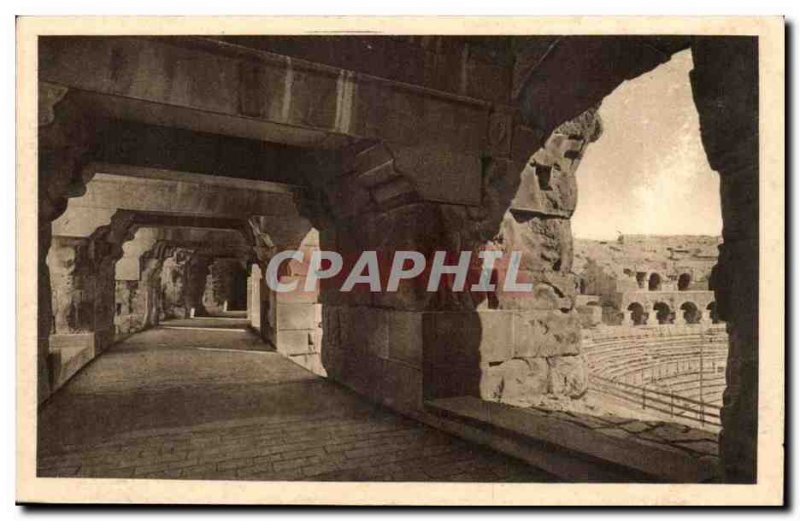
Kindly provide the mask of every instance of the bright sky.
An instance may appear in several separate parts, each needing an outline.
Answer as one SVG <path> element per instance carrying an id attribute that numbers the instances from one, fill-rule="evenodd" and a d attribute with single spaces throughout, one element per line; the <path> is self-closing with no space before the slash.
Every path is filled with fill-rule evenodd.
<path id="1" fill-rule="evenodd" d="M 604 100 L 600 109 L 604 131 L 599 140 L 589 146 L 576 174 L 579 192 L 577 209 L 572 219 L 574 237 L 596 239 L 615 239 L 618 231 L 624 234 L 693 235 L 720 235 L 722 227 L 718 175 L 710 169 L 700 139 L 698 117 L 692 98 L 688 74 L 692 67 L 691 53 L 687 50 L 674 56 L 672 60 L 649 73 L 623 84 Z"/>

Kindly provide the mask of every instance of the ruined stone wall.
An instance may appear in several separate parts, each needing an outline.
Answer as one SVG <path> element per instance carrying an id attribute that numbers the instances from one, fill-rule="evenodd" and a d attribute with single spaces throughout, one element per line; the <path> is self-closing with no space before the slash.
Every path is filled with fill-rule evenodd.
<path id="1" fill-rule="evenodd" d="M 575 239 L 575 272 L 581 277 L 583 294 L 605 295 L 622 291 L 648 288 L 649 276 L 655 273 L 660 277 L 662 290 L 678 290 L 681 275 L 689 275 L 688 284 L 679 289 L 694 290 L 708 290 L 711 271 L 717 260 L 721 237 L 703 236 L 662 236 L 624 235 L 613 241 L 604 241 L 584 239 Z"/>

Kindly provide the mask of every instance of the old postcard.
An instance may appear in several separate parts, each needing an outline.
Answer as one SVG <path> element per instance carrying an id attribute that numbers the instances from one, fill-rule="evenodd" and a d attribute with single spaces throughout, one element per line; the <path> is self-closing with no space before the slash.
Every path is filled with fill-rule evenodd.
<path id="1" fill-rule="evenodd" d="M 18 20 L 18 193 L 17 498 L 19 502 L 418 505 L 778 505 L 784 501 L 784 26 L 781 18 L 22 18 Z"/>

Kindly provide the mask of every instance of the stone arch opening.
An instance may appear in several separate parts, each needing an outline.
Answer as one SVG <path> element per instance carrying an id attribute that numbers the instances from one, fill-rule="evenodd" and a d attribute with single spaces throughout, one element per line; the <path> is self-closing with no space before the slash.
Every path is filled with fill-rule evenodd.
<path id="1" fill-rule="evenodd" d="M 688 324 L 698 324 L 702 318 L 702 314 L 697 305 L 692 302 L 685 302 L 679 307 L 682 312 L 684 321 Z"/>
<path id="2" fill-rule="evenodd" d="M 656 273 L 651 273 L 648 279 L 648 291 L 660 291 L 662 288 L 662 278 L 660 274 Z"/>
<path id="3" fill-rule="evenodd" d="M 659 325 L 666 325 L 674 323 L 674 314 L 671 309 L 669 305 L 663 302 L 658 302 L 652 307 L 655 313 L 655 317 Z"/>
<path id="4" fill-rule="evenodd" d="M 679 291 L 684 291 L 688 290 L 692 282 L 691 274 L 687 273 L 683 273 L 679 275 L 678 280 L 677 286 Z"/>
<path id="5" fill-rule="evenodd" d="M 627 308 L 627 310 L 630 314 L 630 323 L 635 326 L 646 325 L 648 316 L 643 305 L 637 302 L 635 302 L 630 304 Z"/>

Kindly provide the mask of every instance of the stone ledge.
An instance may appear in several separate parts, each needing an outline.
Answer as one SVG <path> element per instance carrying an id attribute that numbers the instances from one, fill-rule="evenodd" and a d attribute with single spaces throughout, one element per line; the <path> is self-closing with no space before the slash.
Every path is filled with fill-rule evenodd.
<path id="1" fill-rule="evenodd" d="M 52 386 L 51 394 L 59 389 L 81 369 L 95 358 L 95 333 L 79 333 L 77 334 L 59 334 L 50 336 L 50 352 L 49 361 L 51 370 Z"/>
<path id="2" fill-rule="evenodd" d="M 639 439 L 640 434 L 613 426 L 623 420 L 618 418 L 598 418 L 591 424 L 576 416 L 574 421 L 569 421 L 569 414 L 558 412 L 547 413 L 537 409 L 522 409 L 496 403 L 486 402 L 474 397 L 461 396 L 427 401 L 426 408 L 429 412 L 457 421 L 468 427 L 492 431 L 491 444 L 504 452 L 502 445 L 510 439 L 515 439 L 517 456 L 529 459 L 520 454 L 519 445 L 527 445 L 541 449 L 543 445 L 553 448 L 553 459 L 558 460 L 562 454 L 613 469 L 615 474 L 628 473 L 638 481 L 685 483 L 700 483 L 713 481 L 716 470 L 716 457 L 684 445 L 674 446 L 665 440 Z M 556 461 L 546 471 L 558 470 L 560 463 Z M 529 462 L 544 468 L 540 455 L 537 460 Z M 580 475 L 566 475 L 568 479 L 581 479 Z M 661 424 L 649 427 L 660 428 Z"/>

